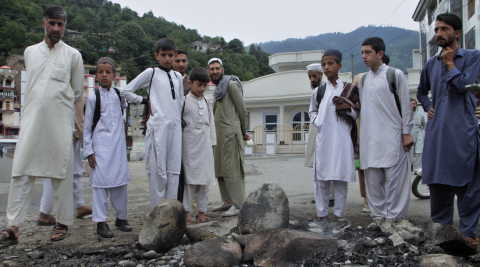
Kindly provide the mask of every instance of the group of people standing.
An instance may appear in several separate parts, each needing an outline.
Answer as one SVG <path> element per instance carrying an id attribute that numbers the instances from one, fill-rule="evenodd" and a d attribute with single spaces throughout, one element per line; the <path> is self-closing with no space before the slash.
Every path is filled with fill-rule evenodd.
<path id="1" fill-rule="evenodd" d="M 147 105 L 148 109 L 144 120 L 146 128 L 146 169 L 148 176 L 151 209 L 168 198 L 183 200 L 186 212 L 186 225 L 191 224 L 192 200 L 196 202 L 198 223 L 210 221 L 206 215 L 208 200 L 208 186 L 214 185 L 217 177 L 223 202 L 215 211 L 226 211 L 223 216 L 236 216 L 245 199 L 244 164 L 244 141 L 251 139 L 246 130 L 246 112 L 241 81 L 236 77 L 224 75 L 223 62 L 215 57 L 208 62 L 208 70 L 201 68 L 194 69 L 187 76 L 188 56 L 186 51 L 177 49 L 172 39 L 164 38 L 157 42 L 154 55 L 159 65 L 142 72 L 124 88 L 112 87 L 116 74 L 116 62 L 106 56 L 97 61 L 95 78 L 101 86 L 85 99 L 83 95 L 84 70 L 81 53 L 61 41 L 67 20 L 67 14 L 60 6 L 52 5 L 44 11 L 42 24 L 45 29 L 45 39 L 40 43 L 26 48 L 24 53 L 28 79 L 20 134 L 13 164 L 7 211 L 8 226 L 0 234 L 0 244 L 12 245 L 18 243 L 19 229 L 25 219 L 36 178 L 44 178 L 44 190 L 37 225 L 54 225 L 51 241 L 63 240 L 68 234 L 68 225 L 73 225 L 73 212 L 75 208 L 77 219 L 92 214 L 92 221 L 97 222 L 97 233 L 103 237 L 114 237 L 107 223 L 108 197 L 116 213 L 115 225 L 120 231 L 133 231 L 127 220 L 127 186 L 131 178 L 127 162 L 125 124 L 124 116 L 128 102 Z M 86 206 L 82 196 L 80 178 L 84 170 L 80 150 L 83 142 L 83 153 L 91 167 L 89 184 L 92 188 L 92 208 Z M 203 95 L 210 81 L 217 85 L 213 103 Z M 136 90 L 147 87 L 148 98 L 134 94 Z M 56 218 L 50 215 L 56 202 Z"/>
<path id="2" fill-rule="evenodd" d="M 114 236 L 107 223 L 108 195 L 116 213 L 115 226 L 122 231 L 132 231 L 127 219 L 127 186 L 131 178 L 127 163 L 124 114 L 128 102 L 146 105 L 145 128 L 146 171 L 148 176 L 151 209 L 166 199 L 180 199 L 185 207 L 187 225 L 191 224 L 195 204 L 198 211 L 197 222 L 207 222 L 208 188 L 218 182 L 223 203 L 212 211 L 225 211 L 224 216 L 236 216 L 245 200 L 244 141 L 251 139 L 247 132 L 247 115 L 242 84 L 236 76 L 224 75 L 223 61 L 215 57 L 209 60 L 208 69 L 196 68 L 187 76 L 188 52 L 177 49 L 172 39 L 164 38 L 157 42 L 154 55 L 160 65 L 145 70 L 123 88 L 114 88 L 111 83 L 116 76 L 116 62 L 106 57 L 98 59 L 96 78 L 101 86 L 83 102 L 83 66 L 81 53 L 60 41 L 68 18 L 60 6 L 50 6 L 45 10 L 42 22 L 45 29 L 45 40 L 24 50 L 28 77 L 20 135 L 13 165 L 7 212 L 8 226 L 0 235 L 0 244 L 17 244 L 19 235 L 19 227 L 25 220 L 31 194 L 36 178 L 45 178 L 40 214 L 37 220 L 39 225 L 54 225 L 51 241 L 61 240 L 68 235 L 68 225 L 73 224 L 73 208 L 80 219 L 92 213 L 92 220 L 97 222 L 97 233 L 103 237 Z M 357 77 L 357 83 L 347 83 L 340 80 L 338 74 L 342 67 L 342 53 L 335 49 L 326 49 L 320 64 L 313 64 L 307 67 L 313 90 L 309 111 L 311 126 L 308 153 L 313 153 L 313 160 L 305 164 L 313 166 L 316 211 L 320 221 L 328 221 L 328 207 L 333 204 L 335 221 L 344 217 L 349 182 L 356 181 L 354 158 L 358 155 L 370 211 L 374 221 L 390 221 L 404 218 L 409 207 L 411 170 L 414 144 L 416 159 L 413 170 L 418 171 L 423 160 L 423 182 L 430 185 L 432 219 L 436 222 L 453 224 L 453 198 L 457 195 L 461 232 L 475 245 L 479 244 L 476 231 L 480 213 L 480 189 L 479 136 L 475 111 L 478 95 L 468 92 L 464 86 L 476 82 L 480 74 L 479 51 L 460 49 L 456 40 L 461 34 L 461 21 L 454 14 L 437 15 L 435 27 L 437 43 L 442 49 L 441 53 L 431 58 L 423 69 L 417 95 L 428 116 L 428 124 L 414 113 L 417 102 L 410 99 L 408 84 L 403 72 L 384 65 L 386 47 L 382 39 L 377 37 L 367 38 L 362 45 L 362 59 L 370 71 Z M 92 188 L 92 208 L 86 206 L 81 195 L 80 175 L 84 172 L 80 155 L 82 140 L 85 155 L 91 168 L 89 184 Z M 417 148 L 420 138 L 413 124 L 418 120 L 421 127 L 426 128 L 424 149 Z M 203 95 L 210 80 L 216 85 L 213 103 Z M 134 93 L 140 88 L 147 88 L 147 98 Z M 58 212 L 56 218 L 51 215 L 54 201 Z M 320 83 L 324 74 L 327 79 L 325 83 Z"/>
<path id="3" fill-rule="evenodd" d="M 367 38 L 362 45 L 362 57 L 366 67 L 370 68 L 369 72 L 357 75 L 355 84 L 342 82 L 337 76 L 341 67 L 342 53 L 334 49 L 326 50 L 320 63 L 307 66 L 308 75 L 314 89 L 309 111 L 312 132 L 316 134 L 313 165 L 314 173 L 314 187 L 317 215 L 321 221 L 328 221 L 328 206 L 331 186 L 334 186 L 334 220 L 343 219 L 347 194 L 347 182 L 355 182 L 354 156 L 358 147 L 360 167 L 365 177 L 366 196 L 373 220 L 378 222 L 402 219 L 407 215 L 410 196 L 412 163 L 414 173 L 422 171 L 423 183 L 429 185 L 431 200 L 431 217 L 434 222 L 453 225 L 454 199 L 456 195 L 460 220 L 459 227 L 461 232 L 474 246 L 478 246 L 477 230 L 480 214 L 480 197 L 479 128 L 475 112 L 480 94 L 469 92 L 464 86 L 477 83 L 480 76 L 480 51 L 462 49 L 458 44 L 458 39 L 461 35 L 462 22 L 456 15 L 446 13 L 437 16 L 435 26 L 437 45 L 442 48 L 441 52 L 430 59 L 423 68 L 416 96 L 427 114 L 428 124 L 423 115 L 417 111 L 418 101 L 410 98 L 407 80 L 402 71 L 390 67 L 382 61 L 386 48 L 382 39 L 377 37 Z M 327 77 L 325 84 L 320 82 L 323 75 Z M 358 125 L 354 122 L 358 118 Z"/>

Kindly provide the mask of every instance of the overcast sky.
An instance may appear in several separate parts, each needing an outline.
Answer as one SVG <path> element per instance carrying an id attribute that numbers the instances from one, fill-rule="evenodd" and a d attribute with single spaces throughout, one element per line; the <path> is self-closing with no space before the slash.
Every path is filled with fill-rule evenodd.
<path id="1" fill-rule="evenodd" d="M 331 32 L 350 32 L 361 26 L 372 25 L 389 25 L 419 31 L 419 24 L 413 21 L 412 17 L 419 0 L 300 0 L 292 1 L 252 0 L 234 1 L 230 0 L 218 1 L 211 1 L 185 0 L 181 1 L 169 0 L 112 0 L 123 7 L 127 6 L 133 10 L 137 11 L 140 17 L 151 9 L 155 16 L 160 16 L 169 21 L 184 25 L 186 28 L 197 29 L 199 34 L 210 36 L 223 36 L 227 42 L 236 37 L 246 44 L 271 41 L 279 41 L 289 38 L 303 38 Z"/>

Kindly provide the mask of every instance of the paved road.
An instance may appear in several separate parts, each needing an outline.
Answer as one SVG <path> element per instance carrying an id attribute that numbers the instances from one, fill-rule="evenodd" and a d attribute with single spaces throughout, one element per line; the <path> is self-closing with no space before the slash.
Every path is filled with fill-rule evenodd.
<path id="1" fill-rule="evenodd" d="M 313 194 L 312 169 L 304 167 L 304 155 L 287 155 L 267 158 L 249 158 L 245 159 L 246 183 L 246 189 L 247 195 L 267 181 L 275 182 L 283 188 L 289 199 L 291 219 L 307 219 L 316 217 L 315 204 L 312 204 Z M 129 162 L 132 180 L 128 187 L 129 203 L 128 209 L 131 214 L 149 211 L 148 182 L 144 162 Z M 367 225 L 371 220 L 369 214 L 362 213 L 363 200 L 360 196 L 359 186 L 358 182 L 349 184 L 345 216 L 351 220 L 354 225 Z M 11 154 L 0 159 L 0 213 L 4 216 L 8 196 L 12 159 Z M 410 206 L 407 217 L 422 224 L 429 223 L 429 200 L 420 200 L 411 194 Z M 31 205 L 28 214 L 38 214 L 39 204 L 42 192 L 42 180 L 39 179 L 36 183 L 32 197 Z M 218 186 L 211 186 L 209 196 L 211 204 L 210 208 L 220 204 L 221 200 Z M 87 204 L 91 204 L 91 189 L 88 185 L 88 178 L 81 178 L 84 189 L 84 196 Z M 113 214 L 113 209 L 109 207 L 109 214 Z M 332 207 L 329 214 L 333 214 Z"/>

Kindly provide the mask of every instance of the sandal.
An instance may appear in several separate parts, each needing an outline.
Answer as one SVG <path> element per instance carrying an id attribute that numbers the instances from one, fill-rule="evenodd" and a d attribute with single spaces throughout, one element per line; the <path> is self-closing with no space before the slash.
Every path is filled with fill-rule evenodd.
<path id="1" fill-rule="evenodd" d="M 82 219 L 87 216 L 90 215 L 92 215 L 92 212 L 88 212 L 88 211 L 81 214 L 78 214 L 76 215 L 76 219 Z"/>
<path id="2" fill-rule="evenodd" d="M 471 242 L 472 245 L 476 248 L 478 248 L 479 240 L 479 238 L 474 239 L 469 237 L 466 237 L 469 242 Z"/>
<path id="3" fill-rule="evenodd" d="M 58 223 L 57 224 L 56 223 L 52 232 L 51 241 L 58 241 L 63 239 L 68 236 L 68 226 Z M 54 235 L 58 235 L 56 234 L 61 234 L 59 237 L 55 238 L 53 238 Z"/>
<path id="4" fill-rule="evenodd" d="M 50 215 L 48 216 L 50 216 L 50 220 L 47 222 L 45 222 L 39 221 L 37 218 L 37 222 L 36 222 L 38 226 L 51 226 L 56 224 L 56 218 L 54 216 Z"/>
<path id="5" fill-rule="evenodd" d="M 13 230 L 7 227 L 0 233 L 0 244 L 3 245 L 8 245 L 6 246 L 14 245 L 18 243 L 18 238 L 16 238 Z M 3 232 L 7 232 L 8 234 L 8 238 L 7 235 Z"/>

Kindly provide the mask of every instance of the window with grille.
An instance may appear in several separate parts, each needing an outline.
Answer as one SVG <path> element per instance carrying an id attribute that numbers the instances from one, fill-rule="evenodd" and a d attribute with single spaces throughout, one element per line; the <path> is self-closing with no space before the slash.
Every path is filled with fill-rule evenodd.
<path id="1" fill-rule="evenodd" d="M 472 28 L 472 29 L 465 34 L 465 49 L 475 49 L 475 27 Z"/>
<path id="2" fill-rule="evenodd" d="M 475 13 L 475 1 L 473 0 L 468 0 L 468 19 L 470 19 Z"/>

